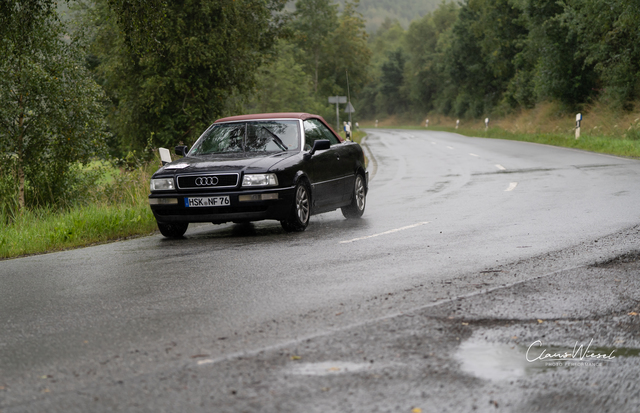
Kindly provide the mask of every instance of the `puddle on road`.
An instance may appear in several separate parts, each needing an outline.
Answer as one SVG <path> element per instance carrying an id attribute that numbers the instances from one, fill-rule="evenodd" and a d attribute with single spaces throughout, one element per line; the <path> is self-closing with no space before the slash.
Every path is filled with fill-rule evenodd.
<path id="1" fill-rule="evenodd" d="M 481 339 L 474 339 L 473 337 L 461 344 L 454 357 L 461 363 L 462 371 L 483 379 L 496 380 L 502 380 L 515 379 L 534 372 L 530 370 L 543 371 L 534 365 L 539 363 L 528 363 L 525 356 L 526 350 L 514 344 L 512 345 L 491 342 Z"/>
<path id="2" fill-rule="evenodd" d="M 581 358 L 579 352 L 574 360 L 570 358 L 547 360 L 535 360 L 544 351 L 548 354 L 570 354 L 574 351 L 574 347 L 563 347 L 542 345 L 533 346 L 528 356 L 529 346 L 491 342 L 475 334 L 471 338 L 462 343 L 454 356 L 461 364 L 462 371 L 480 378 L 496 381 L 514 379 L 534 374 L 547 372 L 560 368 L 596 367 L 605 363 L 609 363 L 620 357 L 640 357 L 640 349 L 628 348 L 588 346 L 589 342 L 576 344 L 578 349 L 582 344 L 585 357 Z M 592 354 L 601 355 L 597 358 L 590 358 L 585 354 Z M 534 362 L 528 361 L 527 356 Z"/>
<path id="3" fill-rule="evenodd" d="M 300 364 L 295 366 L 289 370 L 290 373 L 298 375 L 319 376 L 346 373 L 350 373 L 373 370 L 373 365 L 369 363 L 359 363 L 335 361 L 327 361 L 325 362 Z"/>

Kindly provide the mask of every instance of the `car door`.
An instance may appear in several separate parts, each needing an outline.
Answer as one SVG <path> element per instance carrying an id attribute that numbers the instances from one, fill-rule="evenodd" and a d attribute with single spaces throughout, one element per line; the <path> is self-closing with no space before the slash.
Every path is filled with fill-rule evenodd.
<path id="1" fill-rule="evenodd" d="M 341 201 L 350 201 L 352 195 L 355 178 L 354 172 L 357 161 L 357 151 L 354 147 L 355 143 L 348 141 L 341 143 L 329 128 L 316 119 L 312 119 L 317 122 L 320 130 L 327 139 L 336 141 L 334 145 L 332 142 L 332 150 L 336 156 L 337 161 L 335 171 L 337 176 L 340 181 L 334 188 L 342 193 Z"/>
<path id="2" fill-rule="evenodd" d="M 328 139 L 331 143 L 330 149 L 322 151 L 317 151 L 308 161 L 310 164 L 308 170 L 312 186 L 312 200 L 314 208 L 321 210 L 341 203 L 344 190 L 344 173 L 341 162 L 340 142 L 333 134 L 329 135 L 325 133 L 322 128 L 326 128 L 321 122 L 315 119 L 308 119 L 303 122 L 305 137 L 305 149 L 309 150 L 313 145 L 314 141 L 320 139 Z"/>

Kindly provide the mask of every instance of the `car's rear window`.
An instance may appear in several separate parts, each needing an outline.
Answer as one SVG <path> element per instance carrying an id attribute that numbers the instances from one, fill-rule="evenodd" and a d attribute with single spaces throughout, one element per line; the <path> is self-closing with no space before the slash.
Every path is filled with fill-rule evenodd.
<path id="1" fill-rule="evenodd" d="M 214 124 L 201 136 L 190 151 L 188 155 L 197 155 L 248 152 L 274 152 L 299 150 L 300 141 L 299 124 L 297 120 L 280 120 L 276 121 L 266 120 L 254 121 Z"/>

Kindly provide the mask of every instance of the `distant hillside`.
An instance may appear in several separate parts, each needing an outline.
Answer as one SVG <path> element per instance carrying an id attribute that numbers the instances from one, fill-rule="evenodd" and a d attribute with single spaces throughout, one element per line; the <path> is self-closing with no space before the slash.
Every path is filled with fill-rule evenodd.
<path id="1" fill-rule="evenodd" d="M 406 30 L 412 20 L 419 19 L 429 12 L 434 10 L 443 0 L 360 0 L 360 4 L 358 10 L 367 21 L 366 26 L 367 32 L 374 33 L 386 18 L 398 21 Z M 295 0 L 289 0 L 286 7 L 287 10 L 291 11 L 295 10 Z M 345 0 L 332 0 L 342 5 Z M 451 0 L 445 1 L 450 2 Z"/>
<path id="2" fill-rule="evenodd" d="M 397 20 L 406 30 L 412 20 L 421 18 L 427 13 L 435 9 L 443 0 L 360 0 L 360 5 L 358 9 L 367 21 L 366 26 L 368 33 L 374 33 L 387 17 L 392 20 Z"/>

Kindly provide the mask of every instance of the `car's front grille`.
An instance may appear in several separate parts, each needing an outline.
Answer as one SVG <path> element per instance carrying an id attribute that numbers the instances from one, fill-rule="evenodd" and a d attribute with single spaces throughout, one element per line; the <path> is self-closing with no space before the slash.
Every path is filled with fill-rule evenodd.
<path id="1" fill-rule="evenodd" d="M 238 183 L 239 175 L 240 174 L 235 173 L 231 174 L 208 174 L 186 175 L 179 175 L 177 179 L 178 189 L 208 189 L 227 188 L 236 187 Z"/>

